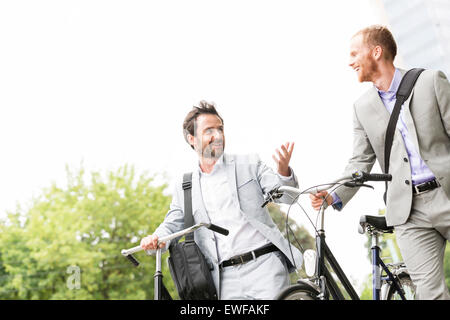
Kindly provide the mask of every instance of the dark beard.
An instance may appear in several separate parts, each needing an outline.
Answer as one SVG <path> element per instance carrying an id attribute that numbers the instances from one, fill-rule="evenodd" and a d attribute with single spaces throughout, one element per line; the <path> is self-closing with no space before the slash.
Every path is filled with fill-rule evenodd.
<path id="1" fill-rule="evenodd" d="M 218 142 L 222 144 L 222 148 L 218 149 L 213 148 L 212 145 L 213 144 L 210 144 L 204 148 L 202 152 L 202 156 L 203 158 L 214 159 L 218 159 L 223 154 L 224 150 L 224 145 L 223 141 L 220 141 Z"/>

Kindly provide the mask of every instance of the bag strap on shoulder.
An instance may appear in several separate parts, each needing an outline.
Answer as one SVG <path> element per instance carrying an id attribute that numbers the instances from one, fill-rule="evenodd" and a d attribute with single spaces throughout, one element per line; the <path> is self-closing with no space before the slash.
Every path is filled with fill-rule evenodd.
<path id="1" fill-rule="evenodd" d="M 194 221 L 192 213 L 192 197 L 191 193 L 192 187 L 192 172 L 188 172 L 190 173 L 185 173 L 183 176 L 183 180 L 182 187 L 184 191 L 184 228 L 188 228 L 194 224 Z M 185 236 L 186 241 L 194 241 L 194 233 L 190 233 Z"/>
<path id="2" fill-rule="evenodd" d="M 406 73 L 402 79 L 396 94 L 396 102 L 392 112 L 390 118 L 386 131 L 385 144 L 385 157 L 384 161 L 385 167 L 385 173 L 389 173 L 389 169 L 390 157 L 394 135 L 400 112 L 401 108 L 403 104 L 409 97 L 419 76 L 425 69 L 421 68 L 413 68 Z M 384 196 L 384 200 L 386 204 L 387 185 L 386 181 L 386 190 Z"/>

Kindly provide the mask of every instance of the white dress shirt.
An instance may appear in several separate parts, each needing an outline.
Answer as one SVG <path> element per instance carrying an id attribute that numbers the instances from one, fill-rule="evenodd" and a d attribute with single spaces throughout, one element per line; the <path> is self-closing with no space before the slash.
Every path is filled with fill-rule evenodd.
<path id="1" fill-rule="evenodd" d="M 270 242 L 244 218 L 240 208 L 233 202 L 231 190 L 222 156 L 217 161 L 211 173 L 205 173 L 200 170 L 200 181 L 201 191 L 205 208 L 212 223 L 229 230 L 229 235 L 225 236 L 215 232 L 219 258 L 219 263 L 229 259 L 234 256 L 249 252 L 262 246 Z"/>

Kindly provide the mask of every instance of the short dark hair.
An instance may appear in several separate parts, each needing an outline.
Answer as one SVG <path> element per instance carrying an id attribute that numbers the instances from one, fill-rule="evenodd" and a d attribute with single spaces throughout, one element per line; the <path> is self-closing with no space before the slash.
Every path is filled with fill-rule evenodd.
<path id="1" fill-rule="evenodd" d="M 217 111 L 215 107 L 215 102 L 208 102 L 203 100 L 199 102 L 198 106 L 194 106 L 190 112 L 186 116 L 183 123 L 183 134 L 185 139 L 188 144 L 190 144 L 188 140 L 188 134 L 195 136 L 194 128 L 195 130 L 195 122 L 199 115 L 204 114 L 209 114 L 216 115 L 221 121 L 223 126 L 224 121 Z M 191 145 L 190 145 L 193 150 L 195 148 Z"/>
<path id="2" fill-rule="evenodd" d="M 388 60 L 394 61 L 397 53 L 397 45 L 392 34 L 387 27 L 380 25 L 372 25 L 361 30 L 354 35 L 354 37 L 358 35 L 362 35 L 364 43 L 370 45 L 374 46 L 374 47 L 378 45 L 382 47 L 385 54 L 384 57 Z"/>

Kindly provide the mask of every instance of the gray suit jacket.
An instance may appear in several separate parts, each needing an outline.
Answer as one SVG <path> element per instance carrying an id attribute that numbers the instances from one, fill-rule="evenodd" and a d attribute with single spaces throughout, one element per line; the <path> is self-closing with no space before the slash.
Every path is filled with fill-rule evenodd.
<path id="1" fill-rule="evenodd" d="M 411 138 L 420 155 L 442 186 L 448 198 L 450 199 L 450 83 L 441 71 L 425 70 L 418 79 L 409 99 L 404 103 L 403 107 L 406 125 Z M 345 170 L 346 175 L 357 169 L 369 172 L 377 159 L 384 173 L 384 157 L 385 135 L 390 116 L 375 88 L 371 88 L 354 103 L 354 131 L 353 154 Z M 404 224 L 410 215 L 412 200 L 411 170 L 406 149 L 400 132 L 397 128 L 395 133 L 391 152 L 389 172 L 394 177 L 388 186 L 386 216 L 387 224 L 392 226 Z M 358 190 L 350 188 L 340 188 L 336 193 L 341 199 L 344 206 Z M 406 71 L 400 70 L 404 76 Z"/>
<path id="2" fill-rule="evenodd" d="M 240 209 L 243 216 L 248 222 L 279 248 L 284 255 L 290 272 L 295 271 L 294 264 L 298 269 L 302 264 L 302 255 L 296 248 L 292 246 L 295 264 L 292 260 L 288 242 L 283 236 L 269 215 L 267 208 L 261 208 L 265 194 L 277 186 L 285 185 L 294 187 L 298 187 L 298 183 L 294 173 L 291 168 L 291 178 L 287 181 L 280 180 L 280 176 L 264 164 L 257 155 L 232 155 L 224 154 L 224 164 L 226 168 L 233 200 Z M 182 230 L 184 226 L 184 193 L 182 189 L 182 179 L 176 186 L 170 209 L 163 222 L 153 233 L 161 237 Z M 220 276 L 216 243 L 214 232 L 203 227 L 194 231 L 194 238 L 209 264 L 213 267 L 212 273 L 216 288 L 220 293 Z M 195 223 L 204 222 L 211 222 L 205 209 L 200 188 L 200 179 L 198 167 L 193 170 L 192 183 L 192 210 Z M 288 203 L 291 198 L 283 197 L 278 201 Z M 171 244 L 165 244 L 167 248 Z"/>

